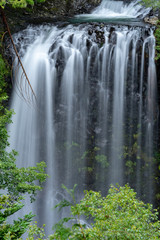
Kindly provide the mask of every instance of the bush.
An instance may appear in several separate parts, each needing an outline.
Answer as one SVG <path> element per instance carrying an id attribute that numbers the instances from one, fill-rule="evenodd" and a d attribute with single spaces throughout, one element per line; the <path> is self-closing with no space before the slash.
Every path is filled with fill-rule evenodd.
<path id="1" fill-rule="evenodd" d="M 55 225 L 55 233 L 48 238 L 51 239 L 58 239 L 63 240 L 69 239 L 80 240 L 84 239 L 89 240 L 102 240 L 106 239 L 111 240 L 117 239 L 118 240 L 126 240 L 155 239 L 160 239 L 160 223 L 158 220 L 158 212 L 152 209 L 152 204 L 146 204 L 138 199 L 135 192 L 127 184 L 123 187 L 117 187 L 111 186 L 108 193 L 107 197 L 102 197 L 99 192 L 89 191 L 85 191 L 84 197 L 79 204 L 71 204 L 71 217 L 62 219 L 59 223 Z M 85 218 L 90 220 L 90 225 L 82 223 L 80 219 Z M 70 203 L 63 201 L 57 206 L 61 207 L 68 206 Z M 73 223 L 71 227 L 67 227 L 65 223 L 71 221 L 71 218 Z M 70 192 L 72 195 L 74 194 Z"/>

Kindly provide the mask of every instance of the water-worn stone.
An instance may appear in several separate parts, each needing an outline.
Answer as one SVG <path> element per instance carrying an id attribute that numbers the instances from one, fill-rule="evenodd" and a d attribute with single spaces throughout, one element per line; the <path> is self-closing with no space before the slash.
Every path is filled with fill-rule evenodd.
<path id="1" fill-rule="evenodd" d="M 145 17 L 144 20 L 146 23 L 151 23 L 149 24 L 156 25 L 158 22 L 158 17 L 154 16 L 149 16 L 151 17 Z"/>

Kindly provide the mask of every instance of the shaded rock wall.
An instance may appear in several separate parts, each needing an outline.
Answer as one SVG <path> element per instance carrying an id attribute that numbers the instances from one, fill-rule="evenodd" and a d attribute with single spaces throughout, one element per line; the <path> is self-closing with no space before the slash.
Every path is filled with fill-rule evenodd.
<path id="1" fill-rule="evenodd" d="M 27 8 L 23 9 L 15 9 L 10 7 L 6 7 L 5 9 L 5 13 L 12 33 L 16 32 L 23 29 L 27 27 L 28 24 L 40 24 L 46 22 L 65 21 L 66 17 L 70 17 L 76 14 L 83 13 L 87 13 L 94 9 L 95 7 L 99 5 L 102 0 L 60 0 L 62 1 L 56 0 L 47 0 L 45 3 L 37 4 L 36 3 L 34 7 L 28 6 Z M 2 21 L 0 23 L 0 31 L 1 29 L 2 31 L 3 27 Z"/>

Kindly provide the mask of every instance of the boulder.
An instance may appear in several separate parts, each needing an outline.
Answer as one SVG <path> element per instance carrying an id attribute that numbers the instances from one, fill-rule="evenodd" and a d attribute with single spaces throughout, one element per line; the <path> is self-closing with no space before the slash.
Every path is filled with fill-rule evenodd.
<path id="1" fill-rule="evenodd" d="M 153 25 L 157 25 L 158 21 L 158 17 L 154 16 L 149 16 L 144 18 L 144 22 L 149 23 Z"/>

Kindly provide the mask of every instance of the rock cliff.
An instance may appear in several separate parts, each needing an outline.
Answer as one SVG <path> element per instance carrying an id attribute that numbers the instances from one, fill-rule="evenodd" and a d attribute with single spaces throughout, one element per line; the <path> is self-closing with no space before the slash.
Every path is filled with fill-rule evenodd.
<path id="1" fill-rule="evenodd" d="M 23 29 L 27 27 L 28 24 L 40 24 L 46 22 L 65 21 L 66 17 L 71 17 L 76 14 L 83 13 L 87 13 L 89 12 L 97 6 L 99 5 L 102 0 L 60 0 L 62 1 L 56 0 L 47 0 L 45 3 L 37 4 L 36 3 L 34 7 L 28 6 L 27 8 L 23 9 L 16 9 L 9 7 L 8 6 L 5 10 L 6 17 L 10 27 L 12 33 L 16 32 Z M 3 29 L 2 20 L 0 23 L 0 30 L 2 30 Z"/>

